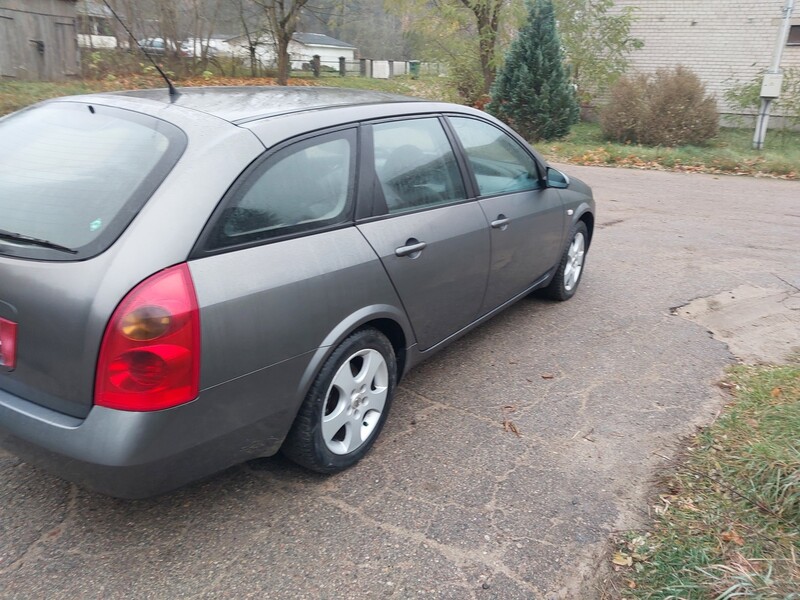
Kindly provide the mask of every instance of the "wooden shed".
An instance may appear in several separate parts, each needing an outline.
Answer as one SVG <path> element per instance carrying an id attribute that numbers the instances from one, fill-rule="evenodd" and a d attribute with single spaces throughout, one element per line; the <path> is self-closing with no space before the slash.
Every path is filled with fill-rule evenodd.
<path id="1" fill-rule="evenodd" d="M 76 23 L 76 0 L 0 0 L 0 80 L 61 80 L 79 75 L 80 67 Z"/>

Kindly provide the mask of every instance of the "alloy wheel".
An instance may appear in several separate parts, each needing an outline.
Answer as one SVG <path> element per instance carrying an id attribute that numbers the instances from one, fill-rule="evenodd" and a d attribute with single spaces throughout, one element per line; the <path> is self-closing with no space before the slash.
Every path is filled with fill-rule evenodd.
<path id="1" fill-rule="evenodd" d="M 368 348 L 356 352 L 343 362 L 336 373 L 328 390 L 323 407 L 321 431 L 325 445 L 334 454 L 342 455 L 354 452 L 370 438 L 380 420 L 388 394 L 389 377 L 387 364 L 383 355 L 376 350 Z"/>

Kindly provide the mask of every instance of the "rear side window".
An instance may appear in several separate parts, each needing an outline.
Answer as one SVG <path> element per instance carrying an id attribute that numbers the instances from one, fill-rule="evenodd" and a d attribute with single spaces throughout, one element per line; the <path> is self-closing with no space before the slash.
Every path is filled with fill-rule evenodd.
<path id="1" fill-rule="evenodd" d="M 100 253 L 113 243 L 149 198 L 176 162 L 186 145 L 185 136 L 177 127 L 146 115 L 124 110 L 78 103 L 56 103 L 42 106 L 18 113 L 0 121 L 0 254 L 47 260 L 80 260 Z"/>
<path id="2" fill-rule="evenodd" d="M 467 197 L 453 151 L 438 118 L 423 118 L 377 124 L 373 126 L 375 171 L 381 186 L 389 213 L 398 213 L 460 201 Z"/>
<path id="3" fill-rule="evenodd" d="M 473 119 L 458 117 L 448 117 L 463 146 L 475 176 L 481 196 L 537 189 L 541 187 L 537 165 L 533 158 L 514 140 L 506 133 L 487 123 Z"/>
<path id="4" fill-rule="evenodd" d="M 303 140 L 280 150 L 248 173 L 226 202 L 211 232 L 208 243 L 210 250 L 260 241 L 338 225 L 350 220 L 354 187 L 356 130 L 346 130 Z"/>

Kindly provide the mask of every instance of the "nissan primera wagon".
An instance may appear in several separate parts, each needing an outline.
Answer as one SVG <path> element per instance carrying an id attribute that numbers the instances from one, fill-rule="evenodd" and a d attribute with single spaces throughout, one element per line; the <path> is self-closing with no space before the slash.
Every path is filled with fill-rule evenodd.
<path id="1" fill-rule="evenodd" d="M 36 105 L 0 120 L 0 444 L 62 477 L 114 496 L 135 498 L 164 492 L 248 459 L 281 452 L 304 467 L 328 474 L 351 466 L 369 450 L 385 422 L 398 381 L 412 366 L 537 288 L 554 299 L 567 300 L 577 291 L 593 231 L 594 203 L 588 186 L 555 170 L 508 127 L 480 111 L 461 106 L 358 91 L 317 88 L 204 88 L 182 90 L 176 98 L 159 89 L 63 98 Z"/>

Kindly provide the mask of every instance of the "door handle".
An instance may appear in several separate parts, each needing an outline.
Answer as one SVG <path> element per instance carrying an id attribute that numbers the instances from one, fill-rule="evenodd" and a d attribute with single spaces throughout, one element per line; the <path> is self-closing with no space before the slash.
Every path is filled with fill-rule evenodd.
<path id="1" fill-rule="evenodd" d="M 510 222 L 510 219 L 501 214 L 497 219 L 491 222 L 491 227 L 497 229 L 505 230 Z"/>
<path id="2" fill-rule="evenodd" d="M 399 257 L 410 256 L 408 257 L 415 258 L 420 255 L 421 251 L 426 248 L 427 244 L 425 242 L 421 242 L 413 238 L 407 240 L 406 245 L 400 247 L 395 250 L 395 255 Z"/>

